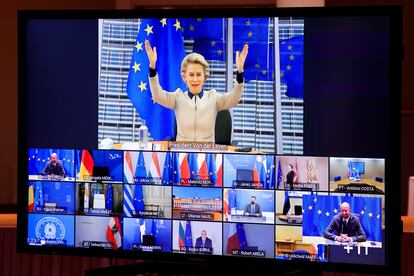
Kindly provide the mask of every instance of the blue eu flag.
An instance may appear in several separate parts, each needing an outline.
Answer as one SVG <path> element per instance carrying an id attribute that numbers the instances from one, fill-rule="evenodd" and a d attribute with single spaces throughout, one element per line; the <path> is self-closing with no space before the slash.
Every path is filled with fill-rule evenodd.
<path id="1" fill-rule="evenodd" d="M 280 185 L 281 183 L 282 185 L 283 178 L 281 165 L 281 161 L 279 159 L 278 163 L 278 167 L 277 182 L 277 189 L 279 189 Z"/>
<path id="2" fill-rule="evenodd" d="M 324 231 L 334 216 L 340 214 L 340 206 L 342 202 L 348 202 L 351 208 L 351 212 L 360 218 L 361 225 L 368 239 L 366 240 L 382 242 L 381 222 L 382 218 L 381 212 L 381 198 L 367 197 L 339 196 L 306 195 L 305 195 L 303 195 L 303 236 L 323 236 Z"/>
<path id="3" fill-rule="evenodd" d="M 304 40 L 304 36 L 296 36 L 280 42 L 280 66 L 281 82 L 287 84 L 287 89 L 286 96 L 294 98 L 303 98 L 303 72 Z"/>
<path id="4" fill-rule="evenodd" d="M 187 38 L 194 38 L 194 46 L 193 50 L 198 53 L 204 56 L 208 60 L 219 60 L 224 61 L 226 58 L 226 46 L 224 37 L 225 21 L 223 18 L 183 18 L 184 29 L 183 36 Z"/>
<path id="5" fill-rule="evenodd" d="M 177 19 L 159 19 L 151 18 L 142 20 L 134 48 L 130 67 L 127 85 L 127 93 L 131 101 L 141 117 L 145 119 L 151 135 L 154 140 L 161 140 L 168 136 L 174 137 L 174 112 L 154 102 L 152 98 L 149 86 L 149 64 L 145 49 L 145 40 L 149 40 L 152 47 L 156 46 L 157 54 L 157 62 L 156 67 L 161 87 L 167 91 L 175 91 L 178 87 L 185 91 L 185 85 L 180 74 L 180 68 L 181 62 L 185 55 L 180 21 Z"/>
<path id="6" fill-rule="evenodd" d="M 261 18 L 235 18 L 233 22 L 234 54 L 235 55 L 236 51 L 241 51 L 245 43 L 249 45 L 249 53 L 246 59 L 244 69 L 244 77 L 248 80 L 271 80 L 273 71 L 273 67 L 270 59 L 271 55 L 269 44 L 269 18 L 265 17 Z"/>
<path id="7" fill-rule="evenodd" d="M 185 237 L 185 246 L 188 247 L 193 247 L 192 236 L 191 222 L 189 221 L 186 222 Z"/>
<path id="8" fill-rule="evenodd" d="M 166 156 L 164 164 L 164 167 L 162 175 L 162 185 L 171 185 L 173 181 L 172 176 L 173 178 L 172 171 L 173 165 L 172 163 L 171 154 L 170 152 L 166 152 Z"/>

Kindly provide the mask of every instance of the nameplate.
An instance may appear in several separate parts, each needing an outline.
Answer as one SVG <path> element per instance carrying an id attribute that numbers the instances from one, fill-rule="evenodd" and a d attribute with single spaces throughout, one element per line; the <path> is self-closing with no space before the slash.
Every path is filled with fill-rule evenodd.
<path id="1" fill-rule="evenodd" d="M 187 151 L 185 150 L 192 151 L 227 151 L 229 146 L 225 145 L 221 145 L 213 143 L 207 142 L 203 143 L 195 142 L 173 141 L 169 141 L 168 144 L 168 149 L 171 150 L 182 150 Z"/>
<path id="2" fill-rule="evenodd" d="M 266 222 L 266 217 L 264 216 L 246 215 L 231 215 L 231 219 L 232 221 L 247 222 Z"/>

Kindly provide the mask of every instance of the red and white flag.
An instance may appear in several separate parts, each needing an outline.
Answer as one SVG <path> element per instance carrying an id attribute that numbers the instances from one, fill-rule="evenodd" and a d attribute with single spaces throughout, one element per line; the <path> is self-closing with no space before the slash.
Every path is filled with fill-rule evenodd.
<path id="1" fill-rule="evenodd" d="M 119 219 L 118 217 L 111 217 L 108 224 L 106 232 L 107 239 L 112 245 L 115 250 L 116 250 L 122 246 L 121 228 L 120 224 Z"/>

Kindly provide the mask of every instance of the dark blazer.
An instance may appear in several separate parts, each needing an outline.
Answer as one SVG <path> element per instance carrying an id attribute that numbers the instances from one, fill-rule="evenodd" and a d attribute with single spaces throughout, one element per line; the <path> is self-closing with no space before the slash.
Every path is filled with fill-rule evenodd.
<path id="1" fill-rule="evenodd" d="M 286 178 L 286 183 L 289 184 L 293 184 L 294 178 L 294 171 L 292 170 L 288 172 Z"/>
<path id="2" fill-rule="evenodd" d="M 347 234 L 349 238 L 352 237 L 353 241 L 362 242 L 366 241 L 366 235 L 361 225 L 359 218 L 355 214 L 350 214 L 348 222 L 347 229 L 346 233 L 345 233 L 344 224 L 340 214 L 338 214 L 333 218 L 323 234 L 324 237 L 331 240 L 335 240 L 335 237 L 341 234 Z"/>
<path id="3" fill-rule="evenodd" d="M 207 236 L 204 244 L 204 247 L 202 243 L 202 238 L 200 237 L 199 236 L 196 240 L 195 247 L 198 248 L 212 248 L 212 240 L 209 238 Z"/>
<path id="4" fill-rule="evenodd" d="M 53 165 L 51 161 L 48 161 L 46 165 L 41 174 L 44 175 L 56 175 L 60 176 L 64 178 L 66 177 L 66 174 L 62 164 L 59 160 L 57 160 L 55 165 Z"/>
<path id="5" fill-rule="evenodd" d="M 255 203 L 255 214 L 259 215 L 257 216 L 262 216 L 262 214 L 260 206 L 258 203 Z M 251 204 L 249 204 L 251 203 L 247 204 L 244 210 L 244 214 L 246 214 L 244 215 L 249 214 L 250 216 L 251 212 Z"/>

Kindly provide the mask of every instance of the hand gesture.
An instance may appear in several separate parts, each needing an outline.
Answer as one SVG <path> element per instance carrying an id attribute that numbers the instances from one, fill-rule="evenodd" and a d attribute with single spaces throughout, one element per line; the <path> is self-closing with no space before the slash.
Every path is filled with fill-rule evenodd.
<path id="1" fill-rule="evenodd" d="M 153 69 L 155 69 L 156 62 L 157 60 L 157 56 L 156 47 L 152 48 L 151 47 L 150 42 L 147 40 L 145 40 L 145 47 L 149 62 L 149 67 Z"/>
<path id="2" fill-rule="evenodd" d="M 245 44 L 241 52 L 237 51 L 236 54 L 236 67 L 238 72 L 241 73 L 242 73 L 244 69 L 244 65 L 248 52 L 248 44 Z"/>

